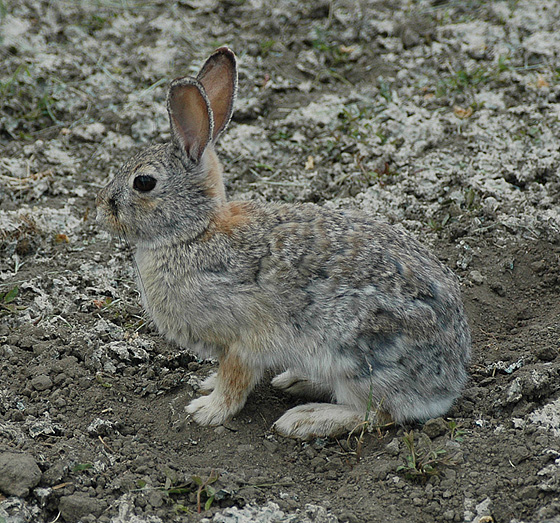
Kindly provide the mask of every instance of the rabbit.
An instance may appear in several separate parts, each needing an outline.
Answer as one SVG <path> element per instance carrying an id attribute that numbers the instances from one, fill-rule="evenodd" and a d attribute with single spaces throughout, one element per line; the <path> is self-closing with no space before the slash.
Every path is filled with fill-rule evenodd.
<path id="1" fill-rule="evenodd" d="M 280 372 L 271 383 L 280 390 L 310 398 L 311 402 L 290 408 L 272 426 L 281 435 L 295 438 L 336 437 L 350 432 L 365 421 L 386 420 L 397 423 L 425 420 L 445 414 L 460 394 L 467 379 L 471 339 L 456 276 L 414 238 L 395 228 L 356 210 L 330 210 L 314 204 L 264 203 L 226 200 L 221 166 L 214 147 L 231 119 L 237 88 L 237 61 L 231 49 L 222 46 L 208 58 L 196 78 L 184 77 L 171 81 L 167 101 L 172 139 L 167 143 L 150 145 L 129 159 L 97 197 L 98 221 L 113 234 L 122 236 L 135 245 L 135 259 L 143 305 L 162 336 L 194 352 L 201 358 L 218 358 L 218 371 L 202 383 L 203 395 L 193 400 L 185 410 L 200 425 L 213 426 L 223 424 L 243 408 L 248 396 L 269 368 Z"/>

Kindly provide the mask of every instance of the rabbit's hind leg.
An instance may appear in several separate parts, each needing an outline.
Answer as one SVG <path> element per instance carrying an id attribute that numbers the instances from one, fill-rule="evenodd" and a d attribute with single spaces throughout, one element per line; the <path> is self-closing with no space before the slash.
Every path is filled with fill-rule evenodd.
<path id="1" fill-rule="evenodd" d="M 305 377 L 298 374 L 291 369 L 289 369 L 284 372 L 274 377 L 271 382 L 272 386 L 292 395 L 299 396 L 318 401 L 330 401 L 333 397 L 333 391 L 326 385 L 312 381 Z"/>
<path id="2" fill-rule="evenodd" d="M 274 429 L 281 435 L 288 437 L 303 439 L 310 439 L 316 437 L 337 437 L 351 432 L 364 423 L 364 413 L 349 405 L 326 403 L 310 403 L 292 408 L 279 418 L 274 425 Z"/>

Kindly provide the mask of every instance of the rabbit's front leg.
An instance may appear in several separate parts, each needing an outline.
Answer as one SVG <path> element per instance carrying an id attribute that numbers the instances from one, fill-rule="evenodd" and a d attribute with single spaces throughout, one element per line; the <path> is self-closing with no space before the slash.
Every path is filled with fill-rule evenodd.
<path id="1" fill-rule="evenodd" d="M 213 426 L 222 424 L 240 411 L 243 407 L 249 394 L 262 376 L 262 370 L 256 369 L 247 364 L 238 354 L 235 347 L 231 347 L 220 360 L 217 374 L 210 379 L 208 385 L 212 386 L 213 390 L 209 395 L 200 397 L 192 401 L 186 408 L 187 412 L 192 415 L 193 419 L 200 424 Z"/>

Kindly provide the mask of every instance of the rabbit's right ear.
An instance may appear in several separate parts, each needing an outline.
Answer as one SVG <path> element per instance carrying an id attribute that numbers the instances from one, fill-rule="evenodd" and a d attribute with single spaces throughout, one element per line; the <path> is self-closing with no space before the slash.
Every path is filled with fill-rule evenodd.
<path id="1" fill-rule="evenodd" d="M 214 122 L 209 100 L 202 86 L 198 81 L 191 78 L 178 78 L 171 83 L 168 95 L 167 106 L 170 120 L 173 142 L 192 160 L 198 163 L 212 137 Z"/>
<path id="2" fill-rule="evenodd" d="M 237 61 L 235 55 L 232 50 L 227 47 L 221 47 L 215 51 L 206 61 L 198 75 L 197 79 L 202 85 L 208 97 L 215 121 L 212 139 L 215 143 L 227 126 L 232 116 L 234 103 L 237 91 L 237 84 L 238 80 L 237 69 Z"/>

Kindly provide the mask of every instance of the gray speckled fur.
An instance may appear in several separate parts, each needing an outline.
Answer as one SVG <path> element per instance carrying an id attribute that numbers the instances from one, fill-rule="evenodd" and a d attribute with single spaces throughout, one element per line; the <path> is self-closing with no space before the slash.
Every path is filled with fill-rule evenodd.
<path id="1" fill-rule="evenodd" d="M 363 417 L 369 404 L 379 405 L 397 421 L 422 420 L 445 413 L 460 393 L 467 378 L 466 368 L 470 352 L 470 336 L 456 277 L 413 238 L 360 212 L 327 210 L 314 205 L 260 204 L 249 202 L 226 202 L 217 191 L 209 190 L 208 176 L 217 167 L 212 142 L 198 162 L 192 161 L 176 142 L 148 147 L 124 165 L 113 181 L 98 195 L 99 219 L 112 231 L 124 235 L 136 244 L 136 260 L 142 284 L 144 305 L 163 336 L 206 357 L 219 357 L 221 366 L 211 395 L 194 401 L 190 411 L 201 424 L 219 424 L 242 408 L 248 394 L 267 368 L 287 369 L 330 392 L 333 400 L 352 411 L 351 422 Z M 335 432 L 324 419 L 308 429 L 301 428 L 306 413 L 301 409 L 281 424 L 281 432 L 298 436 Z M 141 173 L 157 178 L 156 188 L 147 194 L 132 190 L 132 180 Z M 324 411 L 327 418 L 338 416 L 338 411 L 323 404 L 313 404 L 306 410 Z"/>

